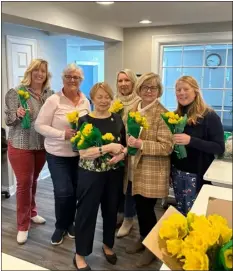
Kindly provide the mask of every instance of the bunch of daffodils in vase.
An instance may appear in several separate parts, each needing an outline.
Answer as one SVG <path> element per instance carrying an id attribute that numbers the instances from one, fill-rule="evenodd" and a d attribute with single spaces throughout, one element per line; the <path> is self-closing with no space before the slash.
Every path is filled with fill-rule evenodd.
<path id="1" fill-rule="evenodd" d="M 18 94 L 21 106 L 25 109 L 26 112 L 24 117 L 22 118 L 21 123 L 21 127 L 24 129 L 29 129 L 31 126 L 31 121 L 30 116 L 29 109 L 27 101 L 30 97 L 30 95 L 28 91 L 23 87 L 21 87 L 17 92 Z"/>
<path id="2" fill-rule="evenodd" d="M 183 117 L 178 115 L 173 112 L 167 112 L 162 114 L 161 115 L 162 119 L 164 120 L 170 130 L 172 134 L 181 133 L 183 133 L 185 127 L 187 123 L 187 115 L 186 115 Z M 184 145 L 175 145 L 174 147 L 174 151 L 179 159 L 182 159 L 187 157 L 187 154 L 186 149 Z"/>
<path id="3" fill-rule="evenodd" d="M 79 113 L 78 111 L 74 111 L 69 113 L 68 114 L 67 112 L 66 117 L 70 125 L 71 129 L 77 130 L 77 126 L 79 118 Z"/>
<path id="4" fill-rule="evenodd" d="M 169 216 L 168 219 L 164 220 L 159 230 L 159 237 L 165 241 L 167 253 L 178 261 L 184 270 L 232 270 L 232 262 L 233 258 L 232 247 L 232 229 L 228 227 L 226 219 L 219 215 L 215 214 L 205 217 L 204 215 L 198 216 L 192 213 L 188 213 L 187 218 L 181 214 L 176 213 Z"/>

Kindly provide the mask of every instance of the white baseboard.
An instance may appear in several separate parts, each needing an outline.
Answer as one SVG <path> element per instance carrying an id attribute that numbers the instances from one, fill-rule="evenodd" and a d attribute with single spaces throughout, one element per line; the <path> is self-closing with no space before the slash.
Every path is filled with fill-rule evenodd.
<path id="1" fill-rule="evenodd" d="M 13 185 L 9 187 L 5 186 L 2 186 L 1 189 L 2 191 L 6 191 L 9 192 L 9 193 L 12 197 L 16 192 L 16 187 L 17 186 Z"/>

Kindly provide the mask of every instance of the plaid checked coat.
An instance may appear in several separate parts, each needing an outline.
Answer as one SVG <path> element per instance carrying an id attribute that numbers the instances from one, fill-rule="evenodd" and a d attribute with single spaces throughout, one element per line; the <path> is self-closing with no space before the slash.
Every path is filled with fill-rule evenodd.
<path id="1" fill-rule="evenodd" d="M 133 170 L 132 191 L 132 195 L 139 194 L 148 198 L 163 198 L 168 196 L 169 189 L 170 167 L 170 155 L 173 150 L 173 141 L 172 134 L 160 115 L 160 114 L 168 111 L 159 101 L 156 101 L 154 105 L 145 112 L 145 116 L 147 119 L 149 126 L 147 130 L 143 129 L 139 137 L 143 140 L 143 148 L 137 152 L 134 158 Z M 126 172 L 124 182 L 124 192 L 126 191 L 129 175 L 129 163 L 126 164 Z M 138 102 L 132 110 L 137 112 Z M 129 162 L 130 156 L 127 161 Z"/>

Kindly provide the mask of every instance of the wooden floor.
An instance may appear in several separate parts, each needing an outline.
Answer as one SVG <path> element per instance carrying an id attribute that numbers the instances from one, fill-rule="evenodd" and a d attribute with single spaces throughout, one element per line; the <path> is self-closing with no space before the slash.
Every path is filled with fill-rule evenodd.
<path id="1" fill-rule="evenodd" d="M 66 237 L 62 245 L 55 247 L 50 244 L 50 239 L 54 229 L 54 225 L 55 221 L 54 216 L 54 203 L 52 183 L 50 178 L 38 181 L 37 200 L 39 214 L 43 216 L 47 221 L 45 225 L 32 225 L 29 234 L 29 239 L 25 245 L 21 246 L 16 243 L 16 200 L 14 195 L 8 199 L 2 198 L 2 252 L 19 258 L 43 267 L 52 270 L 75 270 L 72 263 L 72 259 L 75 251 L 74 241 L 69 239 Z M 139 255 L 140 254 L 130 255 L 125 253 L 125 247 L 138 236 L 138 227 L 136 222 L 134 229 L 131 232 L 129 236 L 121 239 L 116 239 L 115 245 L 114 249 L 118 257 L 117 265 L 113 266 L 106 262 L 101 250 L 102 244 L 102 219 L 99 213 L 96 229 L 93 252 L 87 259 L 88 262 L 93 270 L 132 270 L 136 269 L 135 262 Z M 162 264 L 160 261 L 155 261 L 145 270 L 159 270 Z M 159 218 L 164 212 L 159 204 L 156 207 L 156 213 Z"/>

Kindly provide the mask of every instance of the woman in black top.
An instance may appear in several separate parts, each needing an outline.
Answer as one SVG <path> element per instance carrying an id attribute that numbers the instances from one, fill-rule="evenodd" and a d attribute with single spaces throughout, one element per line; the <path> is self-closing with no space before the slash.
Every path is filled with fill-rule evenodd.
<path id="1" fill-rule="evenodd" d="M 178 103 L 177 109 L 175 112 L 182 116 L 187 113 L 188 122 L 182 134 L 174 134 L 174 143 L 178 145 L 186 145 L 187 157 L 183 159 L 178 159 L 175 152 L 172 155 L 172 180 L 175 196 L 179 211 L 186 215 L 193 205 L 194 201 L 204 182 L 203 180 L 203 176 L 214 159 L 214 155 L 219 155 L 223 154 L 225 149 L 224 140 L 224 133 L 221 121 L 218 115 L 210 107 L 206 105 L 202 97 L 197 81 L 192 76 L 182 76 L 176 83 L 176 95 Z"/>
<path id="2" fill-rule="evenodd" d="M 116 140 L 116 143 L 112 143 L 100 147 L 92 147 L 85 150 L 80 150 L 79 172 L 78 183 L 78 199 L 75 225 L 76 247 L 76 254 L 74 258 L 74 264 L 78 270 L 91 270 L 86 262 L 84 257 L 89 255 L 92 251 L 96 222 L 99 206 L 101 204 L 102 215 L 103 219 L 103 252 L 108 262 L 115 264 L 117 260 L 116 254 L 112 250 L 114 243 L 115 231 L 120 197 L 123 189 L 123 185 L 124 167 L 120 167 L 118 162 L 124 159 L 127 152 L 125 128 L 122 120 L 119 115 L 109 113 L 109 109 L 113 98 L 113 93 L 110 87 L 105 83 L 96 83 L 90 92 L 90 96 L 94 105 L 94 110 L 91 114 L 83 116 L 79 120 L 79 129 L 84 122 L 90 123 L 101 131 L 102 134 L 108 133 L 112 133 Z M 107 164 L 102 165 L 100 157 L 106 153 L 110 153 L 112 157 Z"/>

